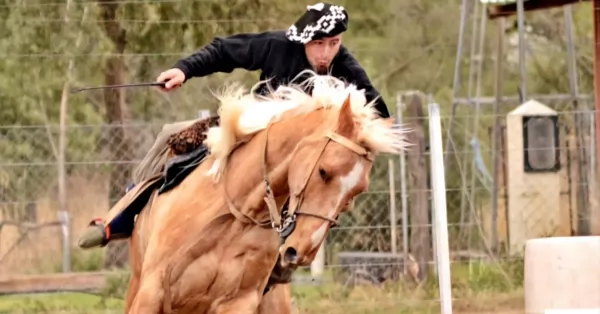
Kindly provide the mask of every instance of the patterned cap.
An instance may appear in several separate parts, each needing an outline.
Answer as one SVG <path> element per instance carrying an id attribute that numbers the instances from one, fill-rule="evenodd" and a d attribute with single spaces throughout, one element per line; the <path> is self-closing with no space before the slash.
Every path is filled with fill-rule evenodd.
<path id="1" fill-rule="evenodd" d="M 294 25 L 290 26 L 286 33 L 287 38 L 292 41 L 305 44 L 311 41 L 325 37 L 331 37 L 339 34 L 347 30 L 348 22 L 348 15 L 343 6 L 334 5 L 326 3 L 318 3 L 314 5 L 307 6 L 307 10 L 304 14 Z"/>

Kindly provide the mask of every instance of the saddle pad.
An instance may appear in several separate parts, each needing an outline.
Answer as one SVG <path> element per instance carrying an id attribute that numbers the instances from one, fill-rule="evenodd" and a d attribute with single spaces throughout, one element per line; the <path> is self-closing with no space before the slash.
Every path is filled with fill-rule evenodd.
<path id="1" fill-rule="evenodd" d="M 165 166 L 164 175 L 163 173 L 164 181 L 158 190 L 158 193 L 161 194 L 170 190 L 179 184 L 197 167 L 201 164 L 208 154 L 208 148 L 204 145 L 199 147 L 190 153 L 183 155 L 177 156 L 167 162 Z"/>

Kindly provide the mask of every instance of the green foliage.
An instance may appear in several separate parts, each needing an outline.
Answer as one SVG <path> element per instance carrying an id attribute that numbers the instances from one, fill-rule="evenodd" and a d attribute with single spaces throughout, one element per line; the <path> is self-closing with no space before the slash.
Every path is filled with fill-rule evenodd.
<path id="1" fill-rule="evenodd" d="M 84 251 L 78 248 L 71 248 L 71 270 L 75 272 L 84 272 L 101 271 L 104 265 L 105 255 L 103 251 L 99 250 Z"/>
<path id="2" fill-rule="evenodd" d="M 0 177 L 9 179 L 0 181 L 2 200 L 33 200 L 41 193 L 54 188 L 56 179 L 56 148 L 58 144 L 60 104 L 69 64 L 73 63 L 73 86 L 103 84 L 104 64 L 113 49 L 105 34 L 98 5 L 93 1 L 73 1 L 69 7 L 56 1 L 49 5 L 22 0 L 0 1 L 0 49 L 2 57 L 0 61 L 0 126 Z M 442 113 L 446 118 L 451 112 L 452 85 L 459 26 L 460 0 L 443 1 L 428 0 L 406 1 L 379 0 L 375 1 L 342 0 L 350 15 L 350 28 L 344 42 L 365 68 L 374 84 L 382 93 L 392 113 L 396 113 L 395 100 L 398 91 L 419 90 L 433 95 L 442 108 Z M 185 56 L 219 36 L 284 28 L 293 23 L 311 1 L 252 0 L 118 1 L 119 8 L 117 18 L 126 35 L 127 43 L 124 56 L 127 67 L 126 82 L 147 82 Z M 210 92 L 231 81 L 241 81 L 249 86 L 257 81 L 258 74 L 239 70 L 229 74 L 217 74 L 188 81 L 181 91 L 167 95 L 148 89 L 127 90 L 126 102 L 132 122 L 157 124 L 194 117 L 198 109 L 216 109 L 216 101 Z M 528 94 L 569 91 L 561 8 L 528 14 L 528 21 L 544 40 L 530 42 L 537 57 L 528 59 Z M 101 125 L 106 117 L 102 91 L 73 95 L 68 98 L 67 167 L 71 173 L 77 163 L 101 162 L 104 150 L 111 145 L 106 130 L 88 125 Z M 474 107 L 460 106 L 451 137 L 456 149 L 463 153 L 449 158 L 447 180 L 450 223 L 460 220 L 461 188 L 470 170 L 464 169 L 463 161 L 472 158 L 469 142 L 473 134 L 480 141 L 486 165 L 492 170 L 489 129 L 493 122 L 491 105 L 482 109 L 480 126 L 473 126 Z M 590 93 L 592 84 L 592 27 L 589 2 L 573 6 L 580 93 Z M 345 218 L 344 224 L 388 225 L 389 195 L 379 192 L 387 189 L 387 172 L 379 171 L 373 176 L 370 197 Z M 487 21 L 486 44 L 483 58 L 482 95 L 494 95 L 497 21 Z M 383 240 L 389 238 L 389 231 L 371 231 L 365 234 L 349 234 L 342 237 L 350 241 L 344 249 L 388 249 Z M 504 68 L 503 93 L 513 95 L 519 85 L 518 65 L 506 61 Z M 461 75 L 460 96 L 476 89 L 468 83 L 469 66 L 475 61 L 467 57 L 460 64 Z M 468 29 L 462 54 L 468 56 L 472 35 Z M 489 193 L 477 182 L 478 196 L 489 197 Z M 514 56 L 515 48 L 506 43 L 505 51 Z M 500 109 L 502 114 L 514 108 L 515 103 Z M 375 168 L 385 168 L 385 158 Z"/>

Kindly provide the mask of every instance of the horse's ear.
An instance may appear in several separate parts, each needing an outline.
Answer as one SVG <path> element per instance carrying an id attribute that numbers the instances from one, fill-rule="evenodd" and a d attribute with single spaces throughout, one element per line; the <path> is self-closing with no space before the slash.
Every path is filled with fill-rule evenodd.
<path id="1" fill-rule="evenodd" d="M 350 100 L 350 95 L 348 95 L 343 104 L 340 110 L 339 114 L 337 127 L 336 132 L 341 135 L 350 136 L 354 128 L 354 124 L 352 110 Z"/>

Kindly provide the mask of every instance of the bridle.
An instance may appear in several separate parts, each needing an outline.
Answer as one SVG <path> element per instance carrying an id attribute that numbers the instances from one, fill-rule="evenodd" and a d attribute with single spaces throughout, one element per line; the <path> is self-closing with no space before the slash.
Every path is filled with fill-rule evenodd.
<path id="1" fill-rule="evenodd" d="M 265 186 L 265 195 L 264 199 L 269 211 L 269 219 L 264 221 L 259 221 L 243 213 L 234 205 L 226 191 L 226 184 L 223 184 L 228 205 L 230 212 L 237 218 L 242 221 L 255 224 L 262 227 L 269 227 L 274 229 L 281 237 L 285 239 L 294 231 L 296 219 L 298 215 L 312 216 L 329 222 L 331 226 L 337 225 L 338 221 L 332 218 L 317 214 L 299 210 L 301 206 L 308 183 L 326 147 L 331 141 L 335 141 L 371 162 L 374 160 L 374 154 L 363 147 L 357 144 L 345 137 L 333 131 L 329 131 L 324 135 L 325 139 L 322 140 L 320 150 L 302 184 L 301 188 L 294 195 L 290 195 L 289 200 L 289 206 L 280 215 L 275 199 L 268 176 L 267 161 L 269 130 L 273 124 L 271 122 L 266 129 L 265 142 L 263 154 L 263 182 Z"/>

